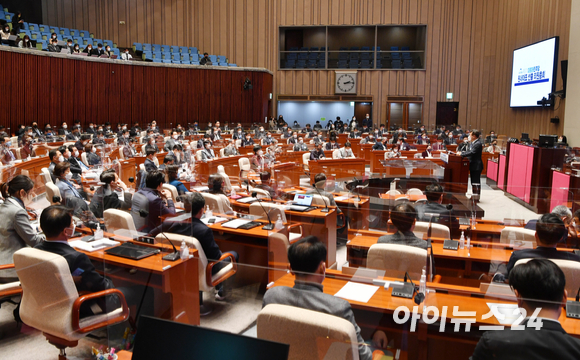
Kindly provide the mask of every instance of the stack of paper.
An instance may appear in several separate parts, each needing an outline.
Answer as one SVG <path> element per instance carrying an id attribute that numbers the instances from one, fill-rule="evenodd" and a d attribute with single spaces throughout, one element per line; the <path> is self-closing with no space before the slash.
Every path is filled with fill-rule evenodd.
<path id="1" fill-rule="evenodd" d="M 120 242 L 107 239 L 100 239 L 102 240 L 97 240 L 90 242 L 86 242 L 79 240 L 69 242 L 69 245 L 74 248 L 89 252 L 92 252 L 119 245 Z"/>
<path id="2" fill-rule="evenodd" d="M 349 282 L 334 295 L 344 299 L 367 303 L 379 288 L 378 286 L 369 285 L 353 282 Z"/>

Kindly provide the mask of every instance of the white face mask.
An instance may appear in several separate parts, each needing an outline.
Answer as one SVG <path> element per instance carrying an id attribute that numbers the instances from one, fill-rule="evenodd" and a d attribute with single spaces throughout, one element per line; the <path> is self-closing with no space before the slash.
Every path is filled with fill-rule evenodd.
<path id="1" fill-rule="evenodd" d="M 72 173 L 70 172 L 68 172 L 65 176 L 66 179 L 68 180 L 72 179 Z"/>
<path id="2" fill-rule="evenodd" d="M 261 156 L 263 155 L 263 151 L 261 150 L 259 150 L 257 154 Z"/>
<path id="3" fill-rule="evenodd" d="M 294 138 L 297 138 L 297 135 L 293 135 Z"/>
<path id="4" fill-rule="evenodd" d="M 94 148 L 90 151 L 93 153 L 96 153 L 96 148 Z"/>
<path id="5" fill-rule="evenodd" d="M 60 156 L 59 156 L 58 160 L 59 162 L 63 162 L 64 161 L 64 157 L 62 155 Z"/>
<path id="6" fill-rule="evenodd" d="M 62 126 L 65 130 L 67 127 L 66 123 L 65 125 Z"/>
<path id="7" fill-rule="evenodd" d="M 78 151 L 75 151 L 74 154 L 75 157 L 78 157 L 79 153 Z"/>
<path id="8" fill-rule="evenodd" d="M 68 227 L 64 229 L 64 233 L 67 238 L 69 238 L 73 236 L 75 232 L 76 229 L 76 225 L 73 220 L 72 225 L 72 227 Z"/>
<path id="9" fill-rule="evenodd" d="M 173 135 L 173 137 L 174 139 L 178 139 L 178 135 Z"/>
<path id="10" fill-rule="evenodd" d="M 303 142 L 303 140 L 299 140 L 299 143 L 302 144 Z"/>

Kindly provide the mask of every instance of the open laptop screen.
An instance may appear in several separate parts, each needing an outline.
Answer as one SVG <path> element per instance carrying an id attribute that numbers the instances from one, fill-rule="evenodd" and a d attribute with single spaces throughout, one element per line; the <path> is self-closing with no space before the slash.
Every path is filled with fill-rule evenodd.
<path id="1" fill-rule="evenodd" d="M 311 206 L 313 200 L 313 196 L 312 195 L 300 194 L 295 194 L 294 201 L 295 205 Z"/>

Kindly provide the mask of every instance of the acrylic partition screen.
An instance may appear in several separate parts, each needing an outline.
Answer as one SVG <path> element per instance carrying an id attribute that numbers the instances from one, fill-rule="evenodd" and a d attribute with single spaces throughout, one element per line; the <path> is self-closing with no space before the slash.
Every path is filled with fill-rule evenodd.
<path id="1" fill-rule="evenodd" d="M 507 192 L 529 203 L 530 199 L 531 183 L 533 165 L 534 155 L 534 148 L 523 145 L 515 144 L 511 144 L 508 174 Z"/>
<path id="2" fill-rule="evenodd" d="M 550 209 L 552 209 L 558 205 L 566 205 L 568 201 L 569 190 L 570 182 L 570 175 L 561 173 L 557 171 L 553 171 L 552 184 Z"/>

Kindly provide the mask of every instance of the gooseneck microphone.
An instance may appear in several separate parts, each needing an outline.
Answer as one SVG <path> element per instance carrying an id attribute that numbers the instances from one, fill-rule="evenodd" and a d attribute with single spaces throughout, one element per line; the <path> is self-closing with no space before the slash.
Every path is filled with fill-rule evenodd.
<path id="1" fill-rule="evenodd" d="M 262 229 L 265 230 L 273 230 L 274 228 L 274 224 L 272 223 L 268 212 L 266 211 L 257 195 L 257 192 L 252 192 L 252 197 L 256 198 L 263 210 L 266 214 L 269 224 L 263 227 Z"/>
<path id="2" fill-rule="evenodd" d="M 161 232 L 161 233 L 169 243 L 170 243 L 173 248 L 174 252 L 166 255 L 162 258 L 162 260 L 173 261 L 180 259 L 180 254 L 173 244 L 167 237 L 164 233 L 165 232 Z"/>

